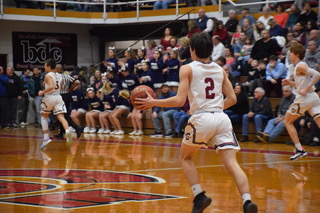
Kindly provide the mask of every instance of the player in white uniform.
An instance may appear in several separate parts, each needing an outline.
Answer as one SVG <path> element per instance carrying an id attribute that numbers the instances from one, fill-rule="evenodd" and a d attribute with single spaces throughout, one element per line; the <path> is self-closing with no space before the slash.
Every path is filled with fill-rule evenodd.
<path id="1" fill-rule="evenodd" d="M 185 134 L 181 145 L 180 158 L 182 162 L 182 167 L 186 177 L 195 197 L 193 203 L 192 213 L 200 213 L 211 204 L 211 198 L 207 197 L 201 188 L 197 170 L 192 161 L 192 158 L 201 147 L 207 148 L 209 144 L 214 146 L 218 154 L 220 155 L 225 166 L 234 178 L 243 200 L 244 213 L 256 213 L 258 209 L 257 205 L 251 202 L 251 196 L 249 190 L 249 185 L 247 177 L 239 165 L 236 158 L 236 153 L 240 148 L 237 140 L 234 134 L 231 122 L 227 115 L 222 111 L 236 103 L 236 97 L 231 84 L 222 68 L 215 63 L 208 60 L 212 52 L 213 44 L 211 39 L 207 33 L 199 33 L 192 35 L 190 41 L 191 49 L 192 63 L 182 66 L 180 70 L 180 83 L 177 95 L 167 99 L 153 99 L 149 94 L 147 99 L 136 99 L 135 103 L 140 104 L 143 110 L 153 106 L 168 107 L 182 106 L 188 96 L 190 104 L 190 110 L 192 115 L 185 130 Z M 226 97 L 224 100 L 223 93 Z"/>
<path id="2" fill-rule="evenodd" d="M 56 66 L 56 62 L 50 59 L 45 62 L 44 68 L 46 72 L 48 72 L 45 76 L 44 82 L 45 86 L 45 90 L 39 91 L 38 96 L 44 96 L 42 100 L 41 106 L 42 114 L 41 119 L 41 123 L 44 135 L 43 144 L 42 142 L 41 149 L 48 145 L 51 141 L 49 137 L 48 124 L 48 117 L 52 110 L 55 115 L 57 115 L 58 120 L 62 123 L 66 133 L 67 143 L 68 145 L 72 143 L 72 136 L 70 130 L 69 132 L 69 127 L 68 123 L 64 117 L 64 115 L 67 111 L 63 100 L 60 94 L 61 80 L 61 74 L 55 71 Z"/>
<path id="3" fill-rule="evenodd" d="M 290 48 L 290 59 L 294 65 L 293 78 L 293 82 L 289 79 L 283 79 L 283 85 L 289 85 L 296 88 L 296 97 L 294 101 L 289 108 L 286 114 L 284 122 L 288 132 L 291 138 L 295 145 L 296 149 L 296 153 L 290 157 L 290 160 L 294 160 L 298 159 L 307 155 L 307 153 L 301 145 L 299 139 L 298 134 L 293 124 L 296 119 L 303 115 L 307 110 L 313 118 L 316 123 L 320 128 L 320 101 L 319 96 L 315 93 L 314 89 L 314 85 L 319 81 L 320 77 L 320 73 L 316 70 L 312 69 L 304 62 L 302 60 L 305 54 L 305 49 L 302 44 L 297 43 L 293 43 Z"/>

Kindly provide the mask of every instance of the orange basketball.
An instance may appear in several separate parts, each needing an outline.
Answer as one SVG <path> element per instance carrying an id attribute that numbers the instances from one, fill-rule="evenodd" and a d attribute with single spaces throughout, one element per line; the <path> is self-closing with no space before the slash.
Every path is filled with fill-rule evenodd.
<path id="1" fill-rule="evenodd" d="M 137 109 L 139 109 L 139 105 L 138 105 L 134 103 L 136 97 L 137 98 L 147 98 L 146 90 L 153 98 L 156 98 L 156 95 L 153 89 L 148 86 L 144 85 L 140 85 L 140 86 L 135 87 L 134 91 L 133 89 L 130 96 L 130 100 L 133 106 Z"/>

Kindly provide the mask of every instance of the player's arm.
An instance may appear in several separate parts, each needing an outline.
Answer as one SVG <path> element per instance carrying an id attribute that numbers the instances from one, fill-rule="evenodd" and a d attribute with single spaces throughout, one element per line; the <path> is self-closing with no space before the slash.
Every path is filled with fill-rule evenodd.
<path id="1" fill-rule="evenodd" d="M 38 95 L 41 96 L 42 96 L 51 91 L 54 89 L 54 83 L 52 77 L 49 75 L 45 75 L 44 84 L 45 82 L 48 86 L 45 90 L 41 91 L 39 91 Z"/>
<path id="2" fill-rule="evenodd" d="M 224 70 L 222 70 L 224 77 L 222 88 L 223 94 L 227 97 L 224 100 L 224 109 L 226 109 L 230 107 L 235 104 L 236 104 L 237 100 L 233 87 Z"/>
<path id="3" fill-rule="evenodd" d="M 148 93 L 148 97 L 146 99 L 136 98 L 134 103 L 143 105 L 143 109 L 142 110 L 150 108 L 154 106 L 165 107 L 176 107 L 183 106 L 186 100 L 188 93 L 191 80 L 191 68 L 189 65 L 185 65 L 180 68 L 179 76 L 180 78 L 179 88 L 178 89 L 177 95 L 166 99 L 153 99 Z"/>
<path id="4" fill-rule="evenodd" d="M 297 71 L 298 75 L 306 75 L 311 77 L 311 80 L 308 85 L 305 89 L 307 91 L 309 91 L 320 79 L 320 73 L 317 71 L 311 68 L 304 64 L 299 64 L 297 67 Z"/>

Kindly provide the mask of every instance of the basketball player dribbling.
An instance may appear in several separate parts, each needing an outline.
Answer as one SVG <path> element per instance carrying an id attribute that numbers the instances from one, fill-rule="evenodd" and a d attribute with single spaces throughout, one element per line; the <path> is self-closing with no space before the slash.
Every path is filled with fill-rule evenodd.
<path id="1" fill-rule="evenodd" d="M 72 136 L 70 130 L 69 132 L 69 127 L 68 123 L 65 118 L 64 115 L 67 111 L 63 100 L 60 94 L 61 81 L 61 77 L 60 73 L 57 73 L 55 69 L 56 67 L 56 61 L 50 59 L 45 62 L 44 68 L 47 73 L 45 76 L 44 81 L 45 88 L 42 92 L 41 89 L 38 93 L 39 96 L 44 96 L 42 100 L 41 107 L 41 123 L 43 131 L 44 136 L 42 146 L 41 144 L 41 149 L 48 145 L 52 141 L 49 137 L 48 124 L 48 117 L 52 110 L 55 116 L 56 115 L 58 119 L 62 124 L 65 130 L 68 145 L 72 144 Z"/>
<path id="2" fill-rule="evenodd" d="M 285 116 L 284 122 L 288 132 L 290 136 L 296 147 L 296 151 L 294 155 L 290 157 L 290 160 L 295 160 L 306 156 L 308 154 L 301 145 L 298 135 L 297 131 L 293 124 L 296 119 L 303 115 L 307 110 L 319 127 L 320 127 L 320 101 L 319 97 L 315 91 L 314 85 L 320 80 L 320 73 L 317 71 L 309 67 L 306 63 L 302 61 L 304 57 L 305 53 L 305 48 L 299 43 L 296 42 L 290 46 L 290 59 L 294 66 L 294 70 L 293 75 L 290 79 L 283 79 L 282 82 L 283 85 L 289 85 L 296 88 L 297 92 L 296 98 L 295 98 L 293 103 L 290 106 Z M 289 80 L 293 78 L 293 81 Z"/>
<path id="3" fill-rule="evenodd" d="M 135 104 L 141 104 L 143 109 L 146 109 L 154 106 L 165 107 L 182 106 L 188 96 L 190 104 L 190 111 L 192 115 L 188 122 L 183 139 L 180 152 L 180 158 L 182 162 L 182 167 L 187 180 L 193 192 L 194 196 L 192 213 L 200 213 L 209 206 L 212 199 L 206 196 L 200 185 L 197 170 L 191 159 L 201 147 L 207 148 L 209 145 L 213 145 L 220 156 L 226 168 L 234 178 L 243 200 L 243 209 L 245 213 L 256 213 L 258 209 L 257 205 L 251 202 L 251 196 L 249 190 L 249 183 L 246 175 L 239 165 L 236 158 L 236 152 L 240 150 L 238 142 L 234 134 L 232 125 L 230 120 L 223 110 L 235 104 L 236 98 L 233 88 L 228 78 L 221 67 L 209 59 L 212 53 L 213 48 L 213 44 L 211 39 L 207 33 L 196 33 L 190 39 L 191 55 L 193 62 L 189 64 L 182 66 L 180 70 L 180 83 L 177 95 L 167 99 L 153 99 L 149 94 L 147 99 L 136 98 Z M 223 95 L 226 96 L 225 100 Z"/>

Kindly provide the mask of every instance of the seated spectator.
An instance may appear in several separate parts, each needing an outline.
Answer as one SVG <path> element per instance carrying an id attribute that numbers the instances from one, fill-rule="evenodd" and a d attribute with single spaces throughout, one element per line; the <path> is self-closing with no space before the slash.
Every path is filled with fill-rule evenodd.
<path id="1" fill-rule="evenodd" d="M 255 126 L 256 132 L 261 132 L 263 123 L 266 123 L 270 118 L 272 114 L 272 110 L 270 101 L 265 95 L 265 91 L 263 88 L 259 87 L 255 89 L 254 94 L 254 98 L 251 104 L 249 113 L 243 115 L 242 120 L 242 137 L 239 142 L 245 142 L 249 140 L 248 138 L 249 122 L 254 122 Z M 256 142 L 260 142 L 260 140 L 256 137 L 257 138 L 253 141 Z"/>
<path id="2" fill-rule="evenodd" d="M 116 105 L 114 109 L 110 114 L 109 116 L 109 120 L 113 126 L 114 127 L 114 131 L 110 132 L 110 134 L 115 135 L 123 135 L 124 133 L 124 132 L 121 126 L 120 120 L 119 120 L 121 115 L 123 115 L 129 113 L 132 108 L 132 105 L 131 105 L 129 100 L 130 96 L 130 92 L 127 90 L 122 90 L 120 91 L 119 92 L 118 97 L 116 100 Z"/>
<path id="3" fill-rule="evenodd" d="M 227 64 L 233 68 L 235 60 L 235 59 L 230 48 L 225 48 L 225 52 L 226 64 Z"/>
<path id="4" fill-rule="evenodd" d="M 292 40 L 293 40 L 293 34 L 292 32 L 288 32 L 286 36 L 286 42 L 285 46 L 281 49 L 281 53 L 278 57 L 281 61 L 281 62 L 285 64 L 288 69 L 286 62 L 287 54 L 290 48 Z"/>
<path id="5" fill-rule="evenodd" d="M 183 37 L 180 39 L 181 45 L 181 47 L 179 49 L 180 63 L 183 65 L 187 64 L 191 62 L 192 62 L 190 50 L 189 38 L 187 37 Z"/>
<path id="6" fill-rule="evenodd" d="M 152 58 L 153 60 L 153 55 L 154 53 L 157 49 L 157 45 L 155 41 L 153 40 L 149 40 L 147 43 L 147 49 L 146 51 L 147 59 L 149 62 Z"/>
<path id="7" fill-rule="evenodd" d="M 119 88 L 121 87 L 121 83 L 118 77 L 118 76 L 115 75 L 115 72 L 111 71 L 107 71 L 106 73 L 107 81 L 110 82 L 111 82 L 113 88 Z"/>
<path id="8" fill-rule="evenodd" d="M 76 89 L 76 87 L 70 94 L 71 97 L 70 104 L 71 111 L 70 116 L 73 121 L 76 125 L 81 126 L 81 120 L 86 117 L 85 116 L 89 108 L 88 97 L 89 90 L 90 91 L 94 91 L 94 89 L 93 88 L 89 88 L 86 90 L 86 94 L 84 94 L 80 89 Z"/>
<path id="9" fill-rule="evenodd" d="M 153 59 L 151 59 L 150 64 L 150 68 L 154 76 L 154 84 L 153 86 L 155 89 L 156 94 L 159 95 L 161 90 L 162 89 L 160 89 L 165 80 L 164 81 L 164 76 L 162 72 L 163 68 L 163 61 L 161 56 L 161 52 L 159 50 L 155 50 L 153 55 Z"/>
<path id="10" fill-rule="evenodd" d="M 240 36 L 238 42 L 233 45 L 232 46 L 233 53 L 236 59 L 240 56 L 240 53 L 243 46 L 247 38 L 248 38 L 244 32 L 240 33 Z"/>
<path id="11" fill-rule="evenodd" d="M 91 109 L 91 110 L 88 111 L 85 116 L 86 126 L 83 132 L 86 133 L 96 133 L 96 119 L 100 118 L 99 117 L 99 115 L 104 109 L 104 107 L 102 103 L 100 98 L 101 96 L 101 91 L 98 91 L 96 96 L 94 89 L 92 88 L 88 88 L 87 92 L 88 102 Z"/>
<path id="12" fill-rule="evenodd" d="M 169 45 L 172 49 L 176 48 L 174 49 L 179 49 L 180 47 L 178 44 L 178 38 L 174 36 L 172 36 L 169 41 L 170 45 Z"/>
<path id="13" fill-rule="evenodd" d="M 190 38 L 194 33 L 201 32 L 201 31 L 198 27 L 198 23 L 194 20 L 190 19 L 192 20 L 189 20 L 187 23 L 188 27 L 188 31 L 187 38 Z"/>
<path id="14" fill-rule="evenodd" d="M 271 142 L 277 137 L 285 130 L 284 119 L 286 113 L 295 98 L 295 96 L 292 92 L 292 88 L 289 86 L 283 86 L 282 91 L 283 95 L 279 104 L 277 112 L 277 117 L 269 120 L 263 132 L 258 132 L 257 136 L 259 140 L 265 143 Z"/>
<path id="15" fill-rule="evenodd" d="M 145 61 L 146 59 L 146 50 L 144 46 L 140 48 L 139 48 L 137 52 L 137 56 L 134 67 L 135 71 L 134 73 L 138 75 L 139 75 L 143 72 L 142 69 L 142 61 Z"/>
<path id="16" fill-rule="evenodd" d="M 243 33 L 243 29 L 241 25 L 237 25 L 236 30 L 236 32 L 232 35 L 231 42 L 230 44 L 233 45 L 237 43 L 238 43 L 238 42 L 240 39 L 240 34 Z"/>
<path id="17" fill-rule="evenodd" d="M 148 86 L 153 89 L 154 81 L 154 76 L 153 72 L 149 69 L 149 65 L 147 61 L 145 60 L 141 62 L 142 72 L 138 74 L 140 85 L 144 85 Z"/>
<path id="18" fill-rule="evenodd" d="M 118 59 L 116 57 L 116 52 L 115 47 L 109 47 L 108 50 L 108 57 L 103 63 L 106 68 L 107 71 L 114 71 L 112 72 L 117 73 L 119 68 L 118 67 Z"/>
<path id="19" fill-rule="evenodd" d="M 262 31 L 266 29 L 265 25 L 261 21 L 257 21 L 255 25 L 253 25 L 254 27 L 254 33 L 253 31 L 254 36 L 254 40 L 256 41 L 260 39 L 261 37 L 261 35 Z M 270 28 L 270 27 L 268 24 L 269 28 Z"/>
<path id="20" fill-rule="evenodd" d="M 310 20 L 306 22 L 306 33 L 307 41 L 309 40 L 310 34 L 312 30 L 317 30 L 318 27 L 315 21 L 314 20 Z"/>
<path id="21" fill-rule="evenodd" d="M 117 100 L 119 92 L 120 91 L 116 88 L 114 88 L 111 82 L 106 82 L 101 89 L 101 91 L 102 103 L 104 107 L 104 111 L 103 111 L 99 114 L 99 118 L 100 128 L 98 131 L 98 134 L 107 134 L 111 133 L 109 124 L 108 119 L 110 115 L 114 109 L 116 105 L 115 100 Z"/>
<path id="22" fill-rule="evenodd" d="M 253 39 L 253 33 L 254 33 L 252 25 L 250 25 L 249 20 L 248 18 L 244 18 L 243 21 L 242 25 L 243 29 L 243 31 L 247 36 L 248 38 Z"/>
<path id="23" fill-rule="evenodd" d="M 188 120 L 191 116 L 190 111 L 190 107 L 188 99 L 187 99 L 184 105 L 181 109 L 180 111 L 176 112 L 173 113 L 174 124 L 175 126 L 173 136 L 175 138 L 182 138 L 184 129 L 186 126 L 188 122 Z"/>
<path id="24" fill-rule="evenodd" d="M 315 41 L 319 49 L 320 45 L 320 30 L 311 30 L 309 34 L 308 42 L 309 44 L 309 41 Z"/>
<path id="25" fill-rule="evenodd" d="M 174 4 L 176 2 L 172 0 L 160 0 L 156 2 L 155 1 L 153 8 L 153 10 L 166 9 L 168 9 L 170 4 Z"/>
<path id="26" fill-rule="evenodd" d="M 101 72 L 99 70 L 95 70 L 94 73 L 94 75 L 89 78 L 89 85 L 94 85 L 96 81 L 97 82 L 100 82 L 101 78 Z"/>
<path id="27" fill-rule="evenodd" d="M 164 73 L 167 73 L 167 79 L 166 83 L 170 88 L 173 92 L 176 92 L 178 88 L 179 84 L 179 74 L 180 62 L 178 59 L 178 52 L 175 50 L 171 50 L 169 55 L 164 55 L 163 58 L 164 63 L 163 65 L 165 68 L 163 70 Z"/>
<path id="28" fill-rule="evenodd" d="M 217 4 L 216 0 L 209 0 L 211 1 L 203 0 L 197 0 L 197 6 L 205 6 L 209 4 L 213 5 L 217 5 Z"/>
<path id="29" fill-rule="evenodd" d="M 75 4 L 76 6 L 77 11 L 84 12 L 88 12 L 88 4 Z"/>
<path id="30" fill-rule="evenodd" d="M 231 121 L 234 124 L 243 122 L 242 121 L 242 119 L 243 115 L 249 112 L 249 104 L 248 100 L 247 93 L 244 87 L 239 84 L 236 84 L 234 87 L 234 91 L 236 95 L 237 99 L 237 100 L 236 104 L 225 110 L 224 111 L 229 117 Z"/>
<path id="31" fill-rule="evenodd" d="M 290 8 L 290 12 L 285 28 L 289 30 L 287 31 L 292 31 L 293 28 L 297 22 L 301 12 L 299 8 L 294 4 L 292 4 Z"/>
<path id="32" fill-rule="evenodd" d="M 241 75 L 247 75 L 247 63 L 250 58 L 250 56 L 253 46 L 252 42 L 253 43 L 252 39 L 248 38 L 245 41 L 244 45 L 243 45 L 241 50 L 237 59 L 237 68 L 241 73 Z"/>
<path id="33" fill-rule="evenodd" d="M 266 62 L 263 60 L 258 61 L 256 60 L 252 60 L 251 64 L 251 68 L 248 73 L 248 77 L 247 81 L 243 83 L 243 86 L 249 87 L 248 88 L 247 90 L 248 94 L 253 95 L 254 91 L 257 87 L 263 87 L 265 83 L 266 77 Z"/>
<path id="34" fill-rule="evenodd" d="M 302 21 L 305 25 L 309 20 L 317 21 L 318 17 L 317 18 L 317 13 L 311 9 L 311 7 L 310 3 L 305 3 L 303 7 L 302 11 L 298 19 L 298 22 Z"/>
<path id="35" fill-rule="evenodd" d="M 232 72 L 232 69 L 230 65 L 226 64 L 222 66 L 222 67 L 226 74 L 233 87 L 234 87 L 235 83 L 236 83 L 236 79 L 235 76 L 233 76 L 231 72 Z"/>
<path id="36" fill-rule="evenodd" d="M 272 19 L 271 18 L 268 22 L 268 24 L 270 27 L 269 32 L 270 30 L 270 37 L 273 38 L 279 36 L 284 36 L 285 34 L 283 28 L 278 24 L 277 24 L 276 20 Z"/>
<path id="37" fill-rule="evenodd" d="M 126 51 L 125 49 L 124 57 L 125 55 L 124 61 L 122 61 L 122 64 L 119 60 L 118 64 L 121 66 L 125 65 L 125 67 L 127 67 L 131 73 L 134 73 L 134 66 L 135 62 L 134 58 L 134 54 L 133 49 L 132 51 L 129 47 Z"/>
<path id="38" fill-rule="evenodd" d="M 296 23 L 293 29 L 293 34 L 294 38 L 298 40 L 298 42 L 302 44 L 303 45 L 305 45 L 306 41 L 306 33 L 303 22 L 302 23 L 301 21 Z"/>
<path id="39" fill-rule="evenodd" d="M 159 137 L 172 138 L 172 132 L 171 121 L 173 118 L 173 114 L 179 110 L 181 108 L 175 107 L 165 107 L 163 108 L 159 107 L 155 107 L 153 112 L 152 115 L 152 121 L 155 129 L 154 133 L 149 136 L 152 137 Z M 161 99 L 166 99 L 172 97 L 176 95 L 176 92 L 170 91 L 170 90 L 167 84 L 163 84 L 161 88 L 162 92 L 162 95 L 158 98 Z M 162 127 L 161 129 L 160 119 L 163 120 L 165 132 L 164 136 L 162 133 Z"/>
<path id="40" fill-rule="evenodd" d="M 312 40 L 314 41 L 309 41 L 308 46 L 308 52 L 307 50 L 304 58 L 303 61 L 305 61 L 309 67 L 319 71 L 320 69 L 320 51 L 316 43 L 316 41 Z"/>
<path id="41" fill-rule="evenodd" d="M 214 31 L 214 35 L 220 36 L 219 37 L 220 39 L 223 44 L 226 45 L 230 43 L 228 32 L 226 28 L 224 26 L 222 21 L 218 21 L 216 30 Z"/>
<path id="42" fill-rule="evenodd" d="M 225 48 L 219 36 L 216 35 L 212 37 L 213 44 L 214 46 L 211 58 L 213 59 L 211 60 L 215 62 L 220 56 L 224 56 L 225 54 Z"/>
<path id="43" fill-rule="evenodd" d="M 229 38 L 233 36 L 233 35 L 236 31 L 237 27 L 239 23 L 239 22 L 236 18 L 236 11 L 232 9 L 228 11 L 228 18 L 229 18 L 225 24 L 225 28 L 226 28 L 229 34 Z"/>
<path id="44" fill-rule="evenodd" d="M 126 89 L 130 91 L 132 91 L 136 86 L 140 85 L 138 77 L 134 74 L 130 72 L 128 67 L 125 66 L 121 68 L 120 71 L 123 77 L 120 81 L 120 84 L 118 88 L 121 90 Z"/>
<path id="45" fill-rule="evenodd" d="M 287 22 L 289 17 L 288 13 L 285 12 L 285 8 L 284 4 L 277 4 L 276 7 L 276 14 L 274 15 L 274 19 L 278 25 L 279 24 L 282 28 L 285 28 Z"/>
<path id="46" fill-rule="evenodd" d="M 269 62 L 266 69 L 266 85 L 265 83 L 266 95 L 267 97 L 271 97 L 271 93 L 274 89 L 276 93 L 276 94 L 278 98 L 282 97 L 282 79 L 286 78 L 287 74 L 287 69 L 284 64 L 279 61 L 278 62 L 278 57 L 274 55 L 273 55 L 269 57 Z"/>
<path id="47" fill-rule="evenodd" d="M 254 17 L 250 14 L 249 8 L 244 8 L 241 10 L 241 14 L 242 16 L 239 23 L 242 27 L 243 25 L 243 20 L 246 18 L 250 19 L 249 20 L 249 25 L 253 25 L 256 21 Z"/>
<path id="48" fill-rule="evenodd" d="M 265 29 L 269 29 L 271 27 L 268 25 L 268 21 L 274 17 L 270 15 L 270 8 L 268 6 L 264 6 L 262 10 L 263 15 L 259 17 L 257 21 L 259 21 L 263 23 L 265 27 Z"/>

